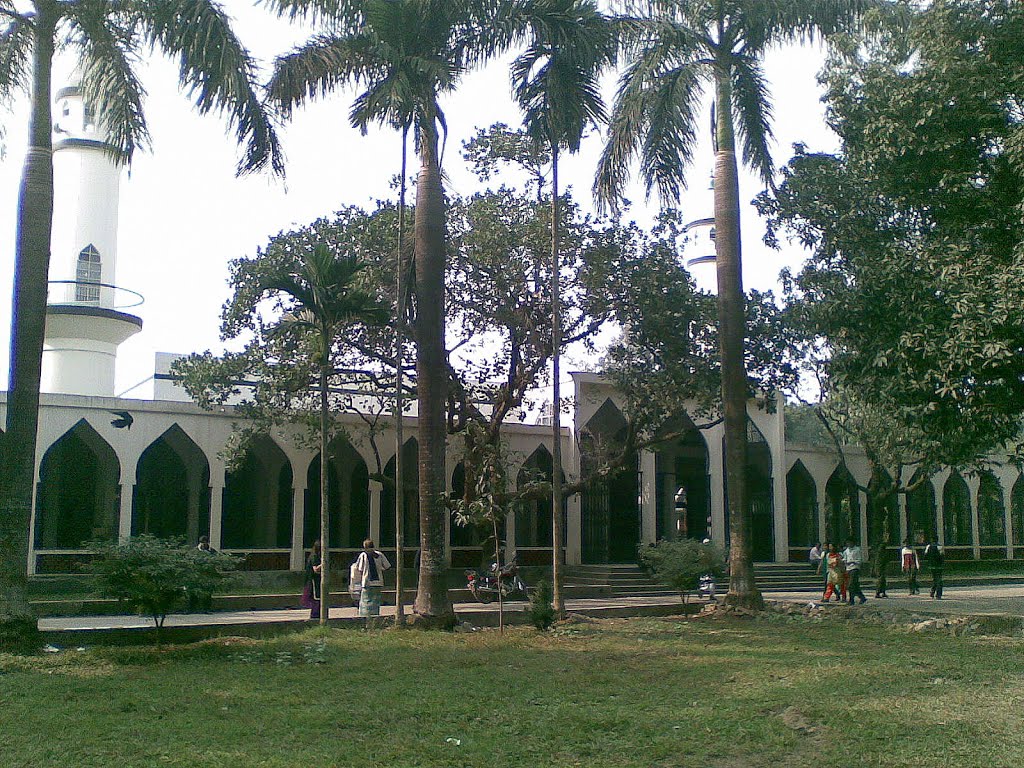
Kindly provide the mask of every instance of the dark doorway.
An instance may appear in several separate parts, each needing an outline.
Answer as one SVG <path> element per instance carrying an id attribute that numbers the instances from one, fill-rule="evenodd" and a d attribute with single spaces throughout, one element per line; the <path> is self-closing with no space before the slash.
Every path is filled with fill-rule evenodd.
<path id="1" fill-rule="evenodd" d="M 200 448 L 176 423 L 145 450 L 138 461 L 133 506 L 132 535 L 148 534 L 163 538 L 182 537 L 195 544 L 201 535 L 209 535 L 210 511 L 210 474 L 208 461 Z"/>
<path id="2" fill-rule="evenodd" d="M 117 537 L 120 500 L 120 467 L 116 454 L 108 443 L 83 419 L 51 446 L 43 456 L 40 467 L 40 482 L 37 497 L 35 547 L 41 549 L 78 549 L 91 539 L 111 540 Z"/>

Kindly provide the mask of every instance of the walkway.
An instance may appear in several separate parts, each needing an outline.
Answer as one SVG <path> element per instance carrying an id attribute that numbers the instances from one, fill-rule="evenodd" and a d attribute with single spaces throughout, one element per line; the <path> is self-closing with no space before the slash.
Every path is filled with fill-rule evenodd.
<path id="1" fill-rule="evenodd" d="M 1011 586 L 971 587 L 953 587 L 947 589 L 943 600 L 932 600 L 926 595 L 913 597 L 893 591 L 888 599 L 869 599 L 863 609 L 929 614 L 1024 615 L 1024 584 Z M 296 608 L 291 610 L 240 611 L 193 614 L 175 614 L 167 618 L 165 627 L 190 628 L 213 627 L 223 630 L 233 627 L 241 629 L 255 625 L 298 626 L 308 621 L 308 611 Z M 657 596 L 653 597 L 626 597 L 567 600 L 567 611 L 593 616 L 667 615 L 680 611 L 679 598 Z M 78 637 L 97 632 L 142 630 L 153 627 L 150 619 L 137 616 L 83 616 L 39 619 L 39 629 L 55 637 L 63 633 L 73 633 Z M 497 604 L 460 603 L 455 606 L 457 619 L 475 624 L 496 624 Z M 802 592 L 765 592 L 765 598 L 801 603 L 818 602 L 818 596 Z M 332 623 L 345 623 L 357 620 L 356 608 L 334 608 L 329 612 Z M 527 607 L 524 601 L 506 603 L 508 612 L 522 612 Z M 394 615 L 394 606 L 383 606 L 383 616 Z"/>

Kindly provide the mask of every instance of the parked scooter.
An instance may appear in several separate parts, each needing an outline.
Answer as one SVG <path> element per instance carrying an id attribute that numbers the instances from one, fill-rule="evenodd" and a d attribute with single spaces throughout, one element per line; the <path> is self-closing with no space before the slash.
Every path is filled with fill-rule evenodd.
<path id="1" fill-rule="evenodd" d="M 492 563 L 489 570 L 485 572 L 469 569 L 464 572 L 467 578 L 467 587 L 476 600 L 485 604 L 491 603 L 498 597 L 499 589 L 503 600 L 507 599 L 518 592 L 524 599 L 527 594 L 527 587 L 519 575 L 517 563 L 514 558 L 501 569 L 500 575 L 497 574 L 497 563 Z"/>

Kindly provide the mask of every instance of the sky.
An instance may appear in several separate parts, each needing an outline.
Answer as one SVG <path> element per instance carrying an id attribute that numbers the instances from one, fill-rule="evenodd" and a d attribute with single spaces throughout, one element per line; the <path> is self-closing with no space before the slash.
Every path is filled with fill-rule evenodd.
<path id="1" fill-rule="evenodd" d="M 197 115 L 177 86 L 177 67 L 158 55 L 142 62 L 142 81 L 147 90 L 146 113 L 153 141 L 151 151 L 137 153 L 129 174 L 122 178 L 116 284 L 143 294 L 145 303 L 135 311 L 144 321 L 143 331 L 120 346 L 115 391 L 132 397 L 151 396 L 151 387 L 139 384 L 152 376 L 156 351 L 184 353 L 225 348 L 219 337 L 219 313 L 228 296 L 227 267 L 229 260 L 252 255 L 277 232 L 297 228 L 349 204 L 366 205 L 394 195 L 388 183 L 399 171 L 400 137 L 389 129 L 375 129 L 364 137 L 348 125 L 347 116 L 355 91 L 342 91 L 298 111 L 280 133 L 288 162 L 285 182 L 267 175 L 235 177 L 239 150 L 221 118 Z M 816 76 L 824 57 L 817 47 L 790 47 L 768 53 L 765 64 L 775 106 L 773 159 L 778 167 L 790 159 L 793 142 L 803 142 L 813 151 L 834 151 L 838 140 L 826 127 Z M 522 122 L 508 86 L 508 59 L 468 75 L 457 92 L 442 102 L 450 129 L 444 165 L 450 191 L 465 195 L 480 187 L 459 154 L 462 143 L 479 129 L 500 121 L 515 127 Z M 4 156 L 0 161 L 0 350 L 0 381 L 7 381 L 10 313 L 18 187 L 27 135 L 27 101 L 24 97 L 0 113 L 6 131 Z M 749 201 L 762 189 L 756 177 L 742 171 L 740 183 L 745 288 L 775 289 L 780 269 L 799 265 L 805 256 L 795 244 L 776 252 L 762 245 L 763 227 Z M 237 34 L 264 66 L 305 38 L 306 33 L 247 0 L 227 0 L 222 4 L 235 19 Z M 687 219 L 712 216 L 708 183 L 713 165 L 709 140 L 705 134 L 688 178 L 689 189 L 678 206 Z M 588 137 L 578 156 L 564 158 L 559 175 L 585 207 L 590 205 L 590 190 L 603 136 Z M 626 196 L 634 202 L 628 216 L 646 224 L 658 212 L 659 200 L 646 201 L 638 184 Z M 593 362 L 578 357 L 562 369 L 584 368 Z M 615 79 L 609 75 L 606 89 L 611 95 Z M 54 90 L 63 84 L 57 75 Z"/>

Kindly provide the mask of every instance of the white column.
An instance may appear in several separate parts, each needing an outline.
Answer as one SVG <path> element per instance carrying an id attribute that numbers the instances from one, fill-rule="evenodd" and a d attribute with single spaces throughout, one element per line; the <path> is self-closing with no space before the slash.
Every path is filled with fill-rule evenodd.
<path id="1" fill-rule="evenodd" d="M 379 547 L 383 546 L 380 538 L 381 524 L 381 499 L 383 486 L 381 482 L 373 480 L 369 480 L 368 487 L 370 496 L 369 503 L 369 536 Z M 393 508 L 389 514 L 394 514 Z"/>
<path id="2" fill-rule="evenodd" d="M 211 472 L 210 509 L 210 533 L 209 537 L 211 548 L 218 550 L 222 548 L 222 514 L 223 508 L 224 474 L 223 468 L 218 468 Z"/>
<path id="3" fill-rule="evenodd" d="M 706 441 L 708 453 L 708 463 L 710 479 L 710 494 L 712 525 L 712 541 L 722 547 L 726 546 L 726 537 L 725 480 L 722 444 L 722 430 L 717 427 L 710 432 Z"/>
<path id="4" fill-rule="evenodd" d="M 37 448 L 36 461 L 36 467 L 34 477 L 29 529 L 28 554 L 26 566 L 26 572 L 28 576 L 32 576 L 36 574 L 35 535 L 36 519 L 37 496 L 39 485 L 39 463 L 45 451 Z"/>
<path id="5" fill-rule="evenodd" d="M 786 489 L 786 474 L 784 470 L 784 463 L 773 464 L 773 471 L 772 475 L 774 499 L 773 509 L 774 521 L 774 537 L 775 561 L 782 563 L 789 561 L 788 507 Z M 779 450 L 780 462 L 784 460 L 784 454 Z"/>
<path id="6" fill-rule="evenodd" d="M 935 500 L 936 529 L 939 546 L 945 547 L 945 541 L 944 518 L 943 512 L 944 504 L 944 486 L 951 473 L 950 468 L 946 468 L 930 478 L 928 482 L 932 483 L 933 497 Z"/>
<path id="7" fill-rule="evenodd" d="M 567 499 L 566 522 L 565 561 L 567 565 L 581 565 L 582 549 L 582 522 L 581 493 L 576 493 Z"/>
<path id="8" fill-rule="evenodd" d="M 132 524 L 133 499 L 135 486 L 134 483 L 129 482 L 121 483 L 118 535 L 118 539 L 120 543 L 126 543 L 131 536 Z"/>
<path id="9" fill-rule="evenodd" d="M 966 478 L 969 490 L 971 520 L 972 548 L 973 558 L 978 561 L 981 556 L 978 505 L 980 482 L 979 477 L 974 477 Z"/>
<path id="10" fill-rule="evenodd" d="M 294 483 L 292 495 L 292 535 L 290 557 L 290 569 L 294 571 L 300 571 L 304 569 L 305 565 L 304 549 L 303 545 L 304 537 L 306 480 L 304 473 L 293 473 Z"/>
<path id="11" fill-rule="evenodd" d="M 505 517 L 504 534 L 506 542 L 505 556 L 507 560 L 511 560 L 516 554 L 516 521 L 514 513 L 510 513 Z"/>
<path id="12" fill-rule="evenodd" d="M 1012 509 L 1012 491 L 1018 472 L 1012 467 L 1003 465 L 997 468 L 996 473 L 1003 494 L 1004 504 L 1004 526 L 1006 559 L 1013 559 L 1013 532 Z"/>
<path id="13" fill-rule="evenodd" d="M 811 474 L 815 485 L 815 491 L 818 522 L 818 540 L 824 544 L 827 539 L 827 519 L 826 515 L 827 503 L 827 483 L 829 474 L 822 474 L 820 472 Z"/>
<path id="14" fill-rule="evenodd" d="M 640 489 L 641 543 L 647 544 L 657 542 L 656 493 L 656 455 L 650 451 L 640 451 L 640 467 L 642 475 L 642 481 Z"/>
<path id="15" fill-rule="evenodd" d="M 868 497 L 865 491 L 858 490 L 858 498 L 860 510 L 860 518 L 858 522 L 859 537 L 859 541 L 866 558 L 868 549 L 868 525 L 867 521 L 868 513 Z"/>

